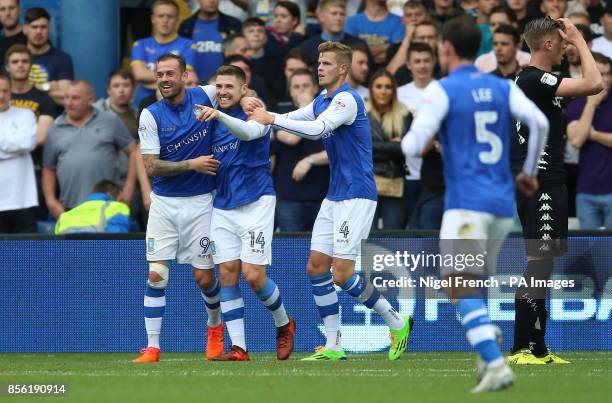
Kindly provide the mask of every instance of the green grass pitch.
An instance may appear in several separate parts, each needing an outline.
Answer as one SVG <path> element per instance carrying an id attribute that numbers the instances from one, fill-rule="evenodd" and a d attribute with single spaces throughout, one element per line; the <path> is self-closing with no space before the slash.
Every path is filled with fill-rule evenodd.
<path id="1" fill-rule="evenodd" d="M 133 365 L 130 361 L 136 354 L 116 353 L 0 354 L 0 383 L 5 387 L 7 383 L 66 383 L 69 395 L 62 397 L 12 397 L 0 396 L 0 401 L 108 402 L 112 403 L 135 402 L 204 402 L 215 403 L 250 402 L 353 402 L 412 402 L 416 403 L 439 402 L 457 403 L 466 402 L 559 403 L 563 402 L 582 403 L 612 402 L 612 352 L 576 352 L 559 354 L 573 361 L 571 365 L 516 367 L 517 382 L 513 388 L 500 392 L 474 396 L 467 393 L 475 384 L 474 355 L 466 353 L 406 353 L 399 361 L 389 362 L 384 354 L 352 355 L 344 362 L 299 362 L 303 354 L 294 354 L 288 362 L 277 362 L 273 354 L 252 354 L 250 362 L 230 363 L 205 362 L 201 353 L 162 353 L 161 363 Z"/>

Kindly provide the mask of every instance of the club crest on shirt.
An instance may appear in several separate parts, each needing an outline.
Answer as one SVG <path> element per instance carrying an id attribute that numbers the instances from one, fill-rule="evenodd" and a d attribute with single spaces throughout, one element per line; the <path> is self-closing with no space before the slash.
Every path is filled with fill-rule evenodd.
<path id="1" fill-rule="evenodd" d="M 549 73 L 544 73 L 541 78 L 541 83 L 546 84 L 552 86 L 556 85 L 556 84 L 558 80 L 555 76 Z"/>

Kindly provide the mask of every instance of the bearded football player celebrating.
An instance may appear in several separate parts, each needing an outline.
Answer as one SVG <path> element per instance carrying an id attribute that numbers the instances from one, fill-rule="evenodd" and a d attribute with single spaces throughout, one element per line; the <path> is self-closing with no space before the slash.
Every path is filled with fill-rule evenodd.
<path id="1" fill-rule="evenodd" d="M 134 362 L 159 362 L 159 338 L 166 301 L 165 290 L 169 280 L 168 261 L 176 258 L 177 262 L 192 264 L 194 276 L 204 299 L 208 316 L 207 359 L 223 352 L 223 327 L 220 316 L 220 286 L 214 275 L 210 244 L 210 220 L 212 209 L 214 182 L 212 178 L 219 164 L 211 155 L 210 122 L 198 122 L 192 112 L 192 105 L 196 103 L 216 106 L 215 87 L 208 86 L 185 89 L 185 82 L 187 78 L 185 59 L 173 54 L 165 54 L 157 60 L 155 73 L 158 87 L 163 99 L 144 109 L 140 118 L 139 131 L 141 151 L 147 174 L 153 177 L 153 189 L 146 236 L 147 260 L 149 264 L 147 287 L 144 299 L 145 323 L 148 339 L 148 346 Z"/>
<path id="2" fill-rule="evenodd" d="M 258 108 L 250 116 L 260 123 L 274 126 L 307 139 L 315 140 L 321 137 L 329 158 L 331 177 L 327 195 L 321 206 L 313 228 L 310 257 L 307 268 L 308 274 L 312 284 L 314 299 L 324 323 L 327 338 L 326 345 L 304 360 L 346 360 L 346 354 L 342 349 L 339 322 L 339 304 L 334 282 L 359 302 L 381 315 L 389 327 L 392 341 L 388 356 L 392 360 L 398 359 L 406 349 L 412 325 L 412 317 L 403 318 L 369 281 L 355 272 L 355 260 L 361 249 L 361 241 L 367 239 L 376 207 L 377 193 L 373 175 L 372 154 L 372 137 L 369 123 L 361 97 L 344 82 L 352 61 L 352 52 L 349 47 L 337 42 L 325 42 L 319 46 L 318 78 L 324 91 L 307 106 L 284 115 L 275 115 Z M 333 265 L 333 276 L 330 270 Z"/>

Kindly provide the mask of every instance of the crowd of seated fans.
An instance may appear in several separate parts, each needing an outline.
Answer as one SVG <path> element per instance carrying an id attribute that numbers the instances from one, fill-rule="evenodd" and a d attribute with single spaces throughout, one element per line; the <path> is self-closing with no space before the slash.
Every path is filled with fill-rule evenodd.
<path id="1" fill-rule="evenodd" d="M 316 73 L 319 43 L 339 41 L 353 48 L 353 62 L 346 82 L 364 99 L 372 130 L 373 164 L 379 199 L 372 230 L 440 229 L 444 201 L 444 182 L 440 143 L 434 140 L 420 158 L 405 159 L 399 145 L 417 111 L 426 86 L 445 76 L 437 60 L 438 35 L 443 22 L 460 15 L 472 17 L 483 35 L 475 64 L 480 71 L 511 79 L 531 60 L 521 34 L 527 22 L 538 17 L 569 18 L 586 39 L 609 89 L 612 52 L 612 0 L 499 0 L 301 0 L 294 1 L 150 0 L 151 36 L 133 41 L 129 61 L 107 75 L 107 96 L 96 100 L 89 77 L 74 77 L 73 61 L 78 58 L 50 44 L 51 17 L 45 8 L 20 9 L 19 0 L 0 0 L 0 61 L 0 181 L 0 233 L 53 232 L 61 215 L 91 201 L 92 192 L 106 194 L 98 189 L 100 182 L 113 189 L 111 201 L 126 205 L 131 231 L 145 231 L 151 188 L 138 151 L 138 116 L 143 109 L 160 99 L 153 70 L 157 57 L 169 52 L 182 54 L 189 67 L 188 87 L 213 83 L 215 70 L 225 63 L 243 69 L 249 86 L 271 111 L 283 113 L 308 105 L 319 92 Z M 593 97 L 563 100 L 568 138 L 565 155 L 570 216 L 577 216 L 575 229 L 612 229 L 612 98 L 607 91 Z M 274 132 L 270 156 L 277 193 L 276 224 L 278 231 L 310 231 L 329 182 L 327 156 L 320 141 L 310 142 L 280 130 Z M 570 78 L 581 74 L 577 49 L 567 46 L 565 59 L 554 71 Z M 180 14 L 187 9 L 194 14 L 180 20 Z M 31 116 L 14 110 L 29 109 Z M 27 125 L 33 115 L 36 126 Z M 17 115 L 23 122 L 14 124 Z"/>

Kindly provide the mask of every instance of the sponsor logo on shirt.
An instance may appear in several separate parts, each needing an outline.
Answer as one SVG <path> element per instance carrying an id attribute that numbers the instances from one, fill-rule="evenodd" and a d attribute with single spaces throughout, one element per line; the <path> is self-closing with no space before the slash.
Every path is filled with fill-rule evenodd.
<path id="1" fill-rule="evenodd" d="M 546 84 L 552 86 L 556 85 L 556 84 L 558 80 L 555 76 L 549 73 L 544 73 L 541 78 L 541 83 Z"/>
<path id="2" fill-rule="evenodd" d="M 167 153 L 171 153 L 179 151 L 183 147 L 194 143 L 205 138 L 208 130 L 202 130 L 195 133 L 189 135 L 183 138 L 177 143 L 166 146 Z"/>
<path id="3" fill-rule="evenodd" d="M 239 141 L 237 140 L 230 143 L 219 145 L 213 147 L 213 153 L 218 154 L 220 154 L 228 151 L 229 150 L 234 150 L 238 148 L 238 145 Z"/>
<path id="4" fill-rule="evenodd" d="M 195 50 L 199 53 L 221 53 L 222 51 L 222 44 L 214 41 L 199 41 L 195 43 Z"/>

